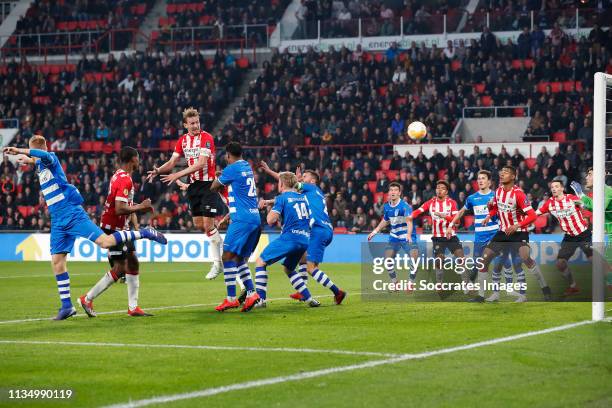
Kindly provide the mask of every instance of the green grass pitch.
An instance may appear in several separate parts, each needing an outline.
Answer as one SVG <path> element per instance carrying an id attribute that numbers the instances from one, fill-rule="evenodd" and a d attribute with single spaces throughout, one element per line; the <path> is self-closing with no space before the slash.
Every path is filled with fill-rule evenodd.
<path id="1" fill-rule="evenodd" d="M 269 307 L 247 313 L 214 311 L 214 306 L 224 298 L 224 280 L 204 281 L 209 264 L 142 264 L 140 305 L 156 315 L 149 318 L 128 318 L 126 285 L 115 284 L 94 302 L 97 312 L 115 312 L 90 319 L 78 308 L 79 316 L 63 322 L 40 320 L 8 323 L 4 321 L 51 317 L 60 305 L 49 263 L 0 263 L 0 406 L 14 407 L 27 406 L 40 407 L 63 406 L 97 407 L 160 396 L 165 396 L 386 359 L 383 354 L 412 354 L 449 348 L 590 319 L 591 303 L 526 303 L 470 304 L 458 302 L 362 302 L 360 295 L 360 265 L 328 264 L 323 269 L 350 294 L 342 306 L 335 306 L 328 290 L 311 281 L 309 285 L 323 306 L 313 310 L 288 298 L 292 287 L 277 266 L 269 270 Z M 244 389 L 153 405 L 171 407 L 224 407 L 236 405 L 270 407 L 419 406 L 612 407 L 612 324 L 605 322 L 440 355 Z M 90 288 L 109 267 L 105 263 L 70 263 L 73 302 Z M 74 397 L 66 401 L 8 400 L 8 389 L 50 389 L 74 389 Z M 134 347 L 129 344 L 218 346 L 241 347 L 246 349 Z M 351 353 L 312 352 L 305 349 L 346 351 Z M 96 345 L 61 344 L 57 342 L 104 343 Z M 50 344 L 31 344 L 26 341 L 44 341 Z"/>

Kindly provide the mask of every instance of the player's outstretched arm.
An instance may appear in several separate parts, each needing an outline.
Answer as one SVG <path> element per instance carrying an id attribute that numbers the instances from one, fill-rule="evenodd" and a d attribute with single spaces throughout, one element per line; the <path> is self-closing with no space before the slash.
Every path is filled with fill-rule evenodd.
<path id="1" fill-rule="evenodd" d="M 389 221 L 388 221 L 383 218 L 378 225 L 368 236 L 368 241 L 371 241 L 382 229 L 386 228 L 389 223 Z M 411 218 L 410 220 L 410 224 L 412 224 Z M 409 219 L 407 216 L 407 220 Z"/>
<path id="2" fill-rule="evenodd" d="M 139 212 L 144 212 L 153 211 L 152 203 L 150 199 L 146 199 L 139 204 L 129 206 L 127 202 L 116 200 L 115 203 L 115 213 L 118 215 L 126 215 L 133 214 Z"/>
<path id="3" fill-rule="evenodd" d="M 159 167 L 155 167 L 147 173 L 147 181 L 150 182 L 157 176 L 168 172 L 172 170 L 178 163 L 180 156 L 178 153 L 173 153 L 169 160 L 165 163 Z"/>
<path id="4" fill-rule="evenodd" d="M 466 208 L 464 207 L 456 213 L 454 217 L 450 220 L 446 232 L 447 237 L 453 236 L 452 235 L 453 229 L 453 225 L 454 225 L 458 224 L 460 220 L 464 215 L 466 211 Z"/>
<path id="5" fill-rule="evenodd" d="M 187 176 L 200 170 L 201 170 L 207 166 L 209 156 L 207 155 L 201 154 L 198 159 L 196 163 L 178 172 L 168 174 L 161 176 L 161 181 L 167 184 L 170 185 L 175 181 L 185 176 Z"/>
<path id="6" fill-rule="evenodd" d="M 279 173 L 275 172 L 276 171 L 271 170 L 267 163 L 264 161 L 260 161 L 258 165 L 258 167 L 264 170 L 264 172 L 265 172 L 276 180 L 280 179 L 279 178 Z"/>
<path id="7" fill-rule="evenodd" d="M 406 217 L 407 229 L 407 241 L 411 243 L 412 241 L 412 237 L 413 227 L 414 227 L 412 218 L 408 217 Z"/>

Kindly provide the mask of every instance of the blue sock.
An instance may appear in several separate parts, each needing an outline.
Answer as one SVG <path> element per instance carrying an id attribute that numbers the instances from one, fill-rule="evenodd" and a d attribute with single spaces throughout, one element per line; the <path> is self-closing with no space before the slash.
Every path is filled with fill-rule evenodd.
<path id="1" fill-rule="evenodd" d="M 298 291 L 302 296 L 302 301 L 308 301 L 311 299 L 311 295 L 306 285 L 300 275 L 294 271 L 292 271 L 287 275 L 294 289 Z"/>
<path id="2" fill-rule="evenodd" d="M 255 282 L 256 291 L 261 299 L 266 299 L 267 292 L 267 288 L 268 276 L 265 265 L 262 267 L 256 267 Z"/>
<path id="3" fill-rule="evenodd" d="M 59 294 L 61 302 L 62 308 L 71 308 L 72 304 L 70 296 L 70 283 L 68 271 L 63 273 L 55 276 L 56 278 Z"/>
<path id="4" fill-rule="evenodd" d="M 238 273 L 247 291 L 247 293 L 253 292 L 255 290 L 250 271 L 248 266 L 246 262 L 244 262 L 238 266 Z"/>
<path id="5" fill-rule="evenodd" d="M 339 289 L 338 288 L 325 273 L 317 268 L 313 271 L 313 276 L 312 274 L 313 279 L 325 287 L 331 290 L 334 294 L 338 294 L 339 293 Z"/>
<path id="6" fill-rule="evenodd" d="M 517 281 L 519 284 L 523 284 L 526 283 L 526 277 L 525 272 L 521 269 L 516 271 L 517 277 Z M 519 292 L 520 294 L 524 294 L 527 292 L 523 289 L 520 289 Z"/>
<path id="7" fill-rule="evenodd" d="M 137 231 L 133 231 L 127 230 L 129 231 L 117 231 L 112 233 L 112 234 L 116 241 L 117 245 L 122 243 L 141 239 L 143 237 L 142 236 L 141 232 Z"/>
<path id="8" fill-rule="evenodd" d="M 388 270 L 388 273 L 390 278 L 392 282 L 396 282 L 397 280 L 397 275 L 395 271 L 396 270 Z"/>
<path id="9" fill-rule="evenodd" d="M 305 264 L 300 264 L 298 267 L 299 273 L 300 275 L 304 281 L 306 283 L 308 279 L 307 265 Z"/>
<path id="10" fill-rule="evenodd" d="M 235 301 L 236 297 L 236 279 L 237 271 L 236 262 L 232 261 L 223 261 L 224 273 L 224 278 L 227 290 L 227 298 L 231 301 Z"/>

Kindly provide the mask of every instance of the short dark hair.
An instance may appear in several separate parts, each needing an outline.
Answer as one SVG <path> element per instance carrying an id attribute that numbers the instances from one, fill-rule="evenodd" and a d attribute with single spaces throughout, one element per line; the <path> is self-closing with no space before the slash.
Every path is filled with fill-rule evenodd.
<path id="1" fill-rule="evenodd" d="M 119 153 L 119 159 L 122 164 L 125 164 L 130 162 L 133 158 L 138 156 L 138 152 L 135 148 L 128 146 L 124 146 L 126 147 L 122 147 Z"/>
<path id="2" fill-rule="evenodd" d="M 320 177 L 318 173 L 314 170 L 310 169 L 308 169 L 304 171 L 304 173 L 308 173 L 312 175 L 314 177 L 317 184 L 320 182 Z"/>
<path id="3" fill-rule="evenodd" d="M 563 188 L 565 187 L 565 183 L 562 178 L 558 177 L 556 177 L 550 182 L 551 184 L 556 182 L 560 183 Z"/>
<path id="4" fill-rule="evenodd" d="M 390 183 L 388 188 L 397 187 L 400 191 L 401 193 L 402 189 L 402 185 L 399 183 L 394 181 Z"/>
<path id="5" fill-rule="evenodd" d="M 482 174 L 486 176 L 488 180 L 490 180 L 492 179 L 492 175 L 490 171 L 486 170 L 480 170 L 478 173 L 478 175 Z"/>
<path id="6" fill-rule="evenodd" d="M 512 174 L 516 176 L 517 172 L 515 167 L 511 165 L 505 165 L 501 168 L 504 169 L 506 169 L 510 171 Z"/>
<path id="7" fill-rule="evenodd" d="M 441 184 L 445 186 L 448 192 L 449 190 L 450 192 L 450 185 L 447 181 L 443 180 L 438 180 L 436 183 L 436 187 Z"/>
<path id="8" fill-rule="evenodd" d="M 232 141 L 234 142 L 230 142 L 226 145 L 225 149 L 227 153 L 234 157 L 241 157 L 242 155 L 242 147 L 240 143 L 236 142 Z"/>

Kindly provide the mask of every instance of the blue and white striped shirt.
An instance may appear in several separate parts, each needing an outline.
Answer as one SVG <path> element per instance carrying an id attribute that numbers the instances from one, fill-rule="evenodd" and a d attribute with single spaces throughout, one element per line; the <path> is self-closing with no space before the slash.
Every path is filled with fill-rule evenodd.
<path id="1" fill-rule="evenodd" d="M 384 220 L 389 222 L 390 226 L 389 241 L 394 242 L 400 241 L 405 242 L 407 241 L 407 232 L 408 228 L 407 224 L 406 217 L 412 214 L 413 211 L 411 206 L 404 201 L 400 199 L 398 203 L 393 206 L 390 201 L 384 204 Z M 413 242 L 416 242 L 416 230 L 414 227 L 411 236 Z"/>
<path id="2" fill-rule="evenodd" d="M 497 217 L 493 217 L 487 224 L 486 226 L 482 226 L 482 221 L 489 215 L 489 210 L 487 204 L 494 198 L 494 192 L 491 191 L 485 195 L 478 191 L 468 197 L 463 208 L 474 213 L 475 229 L 475 242 L 488 242 L 499 229 L 499 221 Z"/>

